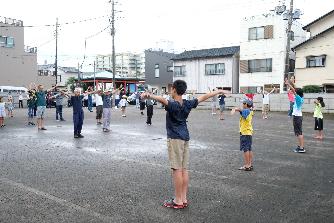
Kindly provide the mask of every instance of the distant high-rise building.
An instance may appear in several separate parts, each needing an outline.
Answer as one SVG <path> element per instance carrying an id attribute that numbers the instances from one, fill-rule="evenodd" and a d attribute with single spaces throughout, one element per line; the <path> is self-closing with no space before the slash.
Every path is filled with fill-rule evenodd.
<path id="1" fill-rule="evenodd" d="M 145 57 L 143 53 L 132 53 L 128 52 L 126 53 L 117 53 L 116 56 L 116 74 L 121 76 L 122 77 L 143 77 L 145 72 Z M 97 55 L 96 58 L 96 70 L 99 71 L 105 70 L 110 71 L 112 71 L 112 55 L 110 54 L 108 55 Z"/>

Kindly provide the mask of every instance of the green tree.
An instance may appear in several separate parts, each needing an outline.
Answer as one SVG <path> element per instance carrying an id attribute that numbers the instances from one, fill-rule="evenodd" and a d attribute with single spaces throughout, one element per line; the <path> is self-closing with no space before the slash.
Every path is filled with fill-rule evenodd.
<path id="1" fill-rule="evenodd" d="M 72 92 L 74 91 L 77 80 L 75 77 L 72 77 L 68 78 L 67 83 L 66 81 L 65 85 L 70 88 Z"/>
<path id="2" fill-rule="evenodd" d="M 307 85 L 302 88 L 304 93 L 318 93 L 322 92 L 322 91 L 321 87 L 320 87 L 316 85 Z"/>

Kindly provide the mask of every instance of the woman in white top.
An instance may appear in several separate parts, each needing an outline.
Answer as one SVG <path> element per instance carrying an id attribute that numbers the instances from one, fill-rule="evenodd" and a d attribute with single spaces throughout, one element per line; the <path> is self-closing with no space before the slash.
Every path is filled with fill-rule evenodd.
<path id="1" fill-rule="evenodd" d="M 269 95 L 274 92 L 276 88 L 274 87 L 269 93 L 266 91 L 262 91 L 263 100 L 262 115 L 263 119 L 268 119 L 268 115 L 270 107 L 269 104 L 270 104 L 270 100 Z"/>

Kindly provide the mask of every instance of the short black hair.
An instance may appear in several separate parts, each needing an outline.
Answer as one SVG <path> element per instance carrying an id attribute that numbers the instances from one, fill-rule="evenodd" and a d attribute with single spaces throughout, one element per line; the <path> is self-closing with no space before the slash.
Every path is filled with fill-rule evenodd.
<path id="1" fill-rule="evenodd" d="M 301 97 L 303 97 L 303 90 L 301 88 L 297 88 L 296 90 L 296 94 L 300 96 Z"/>
<path id="2" fill-rule="evenodd" d="M 325 107 L 325 104 L 323 100 L 323 97 L 318 97 L 317 99 L 320 103 L 322 107 Z"/>
<path id="3" fill-rule="evenodd" d="M 181 80 L 177 80 L 175 81 L 174 81 L 172 86 L 176 91 L 178 95 L 182 95 L 186 92 L 187 88 L 187 83 L 185 81 Z"/>

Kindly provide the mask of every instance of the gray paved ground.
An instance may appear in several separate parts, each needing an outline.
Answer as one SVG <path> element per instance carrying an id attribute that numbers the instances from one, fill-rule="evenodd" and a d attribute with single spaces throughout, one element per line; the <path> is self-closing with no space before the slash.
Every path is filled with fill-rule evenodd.
<path id="1" fill-rule="evenodd" d="M 254 118 L 255 136 L 254 134 L 255 168 L 254 172 L 242 172 L 237 170 L 242 163 L 242 155 L 239 149 L 238 116 L 227 116 L 225 121 L 219 121 L 207 111 L 197 110 L 191 113 L 188 124 L 191 134 L 191 179 L 189 195 L 190 208 L 182 210 L 172 210 L 161 207 L 162 201 L 172 195 L 171 178 L 167 160 L 164 111 L 156 109 L 152 126 L 145 126 L 145 118 L 131 107 L 127 118 L 122 118 L 119 111 L 113 112 L 112 133 L 104 133 L 95 124 L 94 117 L 95 113 L 85 113 L 86 117 L 83 132 L 85 139 L 73 139 L 71 117 L 71 111 L 66 108 L 65 117 L 68 121 L 62 123 L 54 121 L 54 109 L 48 110 L 47 131 L 39 132 L 33 127 L 23 126 L 25 110 L 16 111 L 15 118 L 7 120 L 7 127 L 0 130 L 0 222 L 305 222 L 334 222 L 334 117 L 325 117 L 326 139 L 322 142 L 312 140 L 313 119 L 309 116 L 304 118 L 304 126 L 307 154 L 292 153 L 292 147 L 296 145 L 292 130 L 291 120 L 281 113 L 271 113 L 271 120 L 262 120 L 258 112 Z"/>

